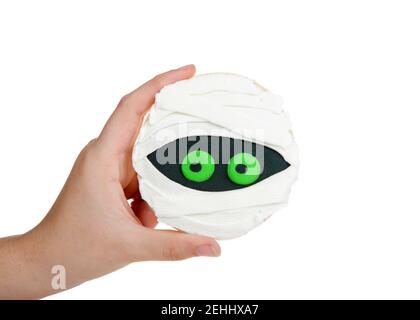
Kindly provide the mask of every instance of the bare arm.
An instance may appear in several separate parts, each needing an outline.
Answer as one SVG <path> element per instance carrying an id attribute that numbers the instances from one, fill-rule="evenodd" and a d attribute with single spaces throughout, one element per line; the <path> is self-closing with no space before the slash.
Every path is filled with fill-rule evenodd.
<path id="1" fill-rule="evenodd" d="M 138 186 L 136 174 L 131 165 L 131 154 L 134 140 L 138 132 L 143 115 L 153 103 L 155 94 L 165 85 L 191 77 L 195 71 L 194 66 L 190 65 L 157 76 L 123 98 L 107 122 L 99 137 L 91 141 L 81 152 L 59 196 L 49 212 L 40 224 L 24 235 L 0 239 L 0 298 L 39 298 L 58 292 L 54 285 L 54 270 L 65 270 L 65 281 L 57 284 L 66 287 L 58 290 L 67 289 L 111 272 L 135 261 L 158 260 L 178 260 L 198 256 L 220 256 L 220 247 L 214 239 L 172 231 L 154 230 L 157 220 L 152 210 L 142 198 Z"/>

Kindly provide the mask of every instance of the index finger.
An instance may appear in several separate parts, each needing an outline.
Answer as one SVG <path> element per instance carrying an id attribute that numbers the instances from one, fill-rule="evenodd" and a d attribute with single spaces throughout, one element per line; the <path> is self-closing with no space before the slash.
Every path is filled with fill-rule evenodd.
<path id="1" fill-rule="evenodd" d="M 195 72 L 195 65 L 186 65 L 186 66 L 160 74 L 151 79 L 129 94 L 123 97 L 117 107 L 108 120 L 99 137 L 102 143 L 111 147 L 117 152 L 125 152 L 131 149 L 140 126 L 142 117 L 154 102 L 155 95 L 165 86 L 172 83 L 192 77 Z"/>

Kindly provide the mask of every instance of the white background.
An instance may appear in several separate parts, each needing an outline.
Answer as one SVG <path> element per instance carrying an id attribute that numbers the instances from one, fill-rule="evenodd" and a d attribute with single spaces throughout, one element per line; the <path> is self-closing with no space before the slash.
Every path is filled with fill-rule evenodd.
<path id="1" fill-rule="evenodd" d="M 301 152 L 301 173 L 292 193 L 289 206 L 246 236 L 221 243 L 223 254 L 219 259 L 204 258 L 172 263 L 156 262 L 138 263 L 114 273 L 58 295 L 53 298 L 179 298 L 420 298 L 420 207 L 419 203 L 420 173 L 420 4 L 413 1 L 211 1 L 5 1 L 0 4 L 0 236 L 25 232 L 39 222 L 54 201 L 80 149 L 99 132 L 121 96 L 157 73 L 189 63 L 195 63 L 199 73 L 222 71 L 239 73 L 255 79 L 271 90 L 283 96 Z"/>

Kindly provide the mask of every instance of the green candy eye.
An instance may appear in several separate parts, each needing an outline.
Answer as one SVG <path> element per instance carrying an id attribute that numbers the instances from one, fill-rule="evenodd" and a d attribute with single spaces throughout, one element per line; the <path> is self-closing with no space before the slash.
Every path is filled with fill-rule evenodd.
<path id="1" fill-rule="evenodd" d="M 261 167 L 260 163 L 258 159 L 252 155 L 248 153 L 239 153 L 232 157 L 229 161 L 227 171 L 229 179 L 236 184 L 241 185 L 249 185 L 256 181 L 259 177 L 261 173 Z"/>
<path id="2" fill-rule="evenodd" d="M 181 165 L 181 170 L 184 177 L 189 180 L 195 182 L 203 182 L 209 179 L 213 174 L 215 170 L 215 161 L 213 157 L 208 153 L 204 151 L 198 149 L 188 153 L 184 158 Z"/>

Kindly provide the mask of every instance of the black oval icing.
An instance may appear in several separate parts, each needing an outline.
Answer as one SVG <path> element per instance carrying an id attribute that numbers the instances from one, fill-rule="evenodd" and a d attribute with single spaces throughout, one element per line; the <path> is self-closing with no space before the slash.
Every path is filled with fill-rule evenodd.
<path id="1" fill-rule="evenodd" d="M 271 148 L 249 141 L 220 136 L 189 136 L 172 141 L 161 147 L 148 155 L 147 158 L 154 166 L 158 170 L 169 179 L 186 187 L 202 191 L 216 192 L 233 190 L 245 188 L 253 185 L 267 178 L 288 168 L 291 165 L 285 160 L 281 154 Z M 234 183 L 228 178 L 227 171 L 227 165 L 230 158 L 240 152 L 246 152 L 250 153 L 260 161 L 262 171 L 258 179 L 250 185 L 238 185 Z M 216 163 L 215 170 L 211 178 L 203 182 L 196 182 L 186 179 L 181 172 L 181 163 L 187 153 L 198 149 L 205 151 L 212 155 Z"/>

